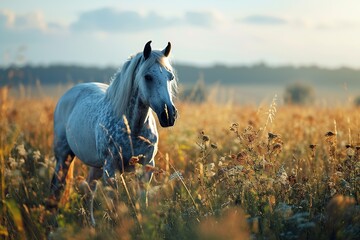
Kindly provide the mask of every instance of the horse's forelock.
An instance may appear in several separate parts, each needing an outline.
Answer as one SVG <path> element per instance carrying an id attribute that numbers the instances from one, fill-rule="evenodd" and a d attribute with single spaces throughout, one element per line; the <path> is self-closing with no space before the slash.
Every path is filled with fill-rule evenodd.
<path id="1" fill-rule="evenodd" d="M 172 82 L 171 80 L 172 92 L 173 97 L 177 92 L 178 91 L 177 84 L 177 77 L 175 72 L 171 65 L 170 59 L 167 57 L 165 57 L 163 51 L 153 50 L 151 54 L 147 60 L 142 63 L 137 74 L 138 78 L 139 81 L 144 74 L 144 72 L 153 65 L 157 63 L 164 67 L 175 75 L 175 78 Z"/>

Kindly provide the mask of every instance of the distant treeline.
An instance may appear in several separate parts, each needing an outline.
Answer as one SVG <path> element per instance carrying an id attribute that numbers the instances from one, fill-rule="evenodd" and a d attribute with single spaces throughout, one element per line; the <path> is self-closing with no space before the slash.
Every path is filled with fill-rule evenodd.
<path id="1" fill-rule="evenodd" d="M 112 68 L 107 68 L 87 67 L 77 66 L 55 65 L 45 67 L 41 66 L 31 66 L 17 67 L 13 66 L 8 68 L 0 68 L 0 85 L 9 85 L 16 86 L 20 84 L 27 85 L 32 85 L 39 81 L 44 85 L 53 85 L 73 83 L 94 81 L 101 82 L 108 82 L 111 76 L 115 73 L 116 69 Z"/>
<path id="2" fill-rule="evenodd" d="M 279 67 L 271 67 L 264 64 L 259 64 L 251 66 L 246 66 L 230 67 L 221 65 L 217 65 L 209 67 L 200 67 L 181 64 L 174 65 L 178 77 L 181 84 L 191 84 L 196 83 L 199 79 L 203 79 L 207 84 L 219 83 L 229 85 L 239 84 L 246 85 L 286 85 L 296 82 L 300 82 L 316 86 L 322 86 L 333 85 L 341 86 L 346 85 L 351 88 L 355 87 L 360 89 L 360 70 L 348 68 L 327 69 L 314 66 L 300 67 L 287 66 Z M 47 67 L 31 66 L 0 68 L 0 86 L 9 85 L 15 86 L 20 84 L 27 85 L 35 84 L 38 80 L 43 85 L 50 85 L 95 81 L 108 83 L 117 69 L 112 67 L 104 68 L 75 66 L 57 65 L 45 66 Z"/>

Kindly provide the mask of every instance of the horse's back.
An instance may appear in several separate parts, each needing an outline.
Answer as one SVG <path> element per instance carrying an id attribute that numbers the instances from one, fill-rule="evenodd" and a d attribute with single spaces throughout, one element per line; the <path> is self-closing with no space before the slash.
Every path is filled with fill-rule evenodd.
<path id="1" fill-rule="evenodd" d="M 59 100 L 56 107 L 54 114 L 54 128 L 58 125 L 63 125 L 64 128 L 68 119 L 74 108 L 77 104 L 81 104 L 85 99 L 94 100 L 101 98 L 104 95 L 108 85 L 100 83 L 83 83 L 75 86 L 68 90 Z"/>

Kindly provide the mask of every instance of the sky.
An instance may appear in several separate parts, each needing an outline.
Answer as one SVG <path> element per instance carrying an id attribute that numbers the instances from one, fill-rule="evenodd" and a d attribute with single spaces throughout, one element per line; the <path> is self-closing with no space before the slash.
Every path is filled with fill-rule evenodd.
<path id="1" fill-rule="evenodd" d="M 143 50 L 145 43 L 151 39 L 153 49 L 163 49 L 169 40 L 173 46 L 171 56 L 172 62 L 208 66 L 219 63 L 231 66 L 256 64 L 262 62 L 272 66 L 291 65 L 297 66 L 312 65 L 334 68 L 346 66 L 360 69 L 360 0 L 251 0 L 216 0 L 147 1 L 133 0 L 129 1 L 117 0 L 64 0 L 60 1 L 38 0 L 0 0 L 0 65 L 19 64 L 47 65 L 54 64 L 75 64 L 89 66 L 119 66 L 131 55 Z"/>

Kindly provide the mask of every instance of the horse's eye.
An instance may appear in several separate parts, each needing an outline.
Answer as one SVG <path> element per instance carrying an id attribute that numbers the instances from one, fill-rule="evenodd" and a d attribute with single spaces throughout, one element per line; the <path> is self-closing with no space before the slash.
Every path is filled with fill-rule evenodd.
<path id="1" fill-rule="evenodd" d="M 144 76 L 145 80 L 148 81 L 152 81 L 152 79 L 153 79 L 151 75 L 148 74 Z"/>
<path id="2" fill-rule="evenodd" d="M 174 74 L 171 74 L 169 80 L 171 81 L 175 79 L 175 78 Z"/>

